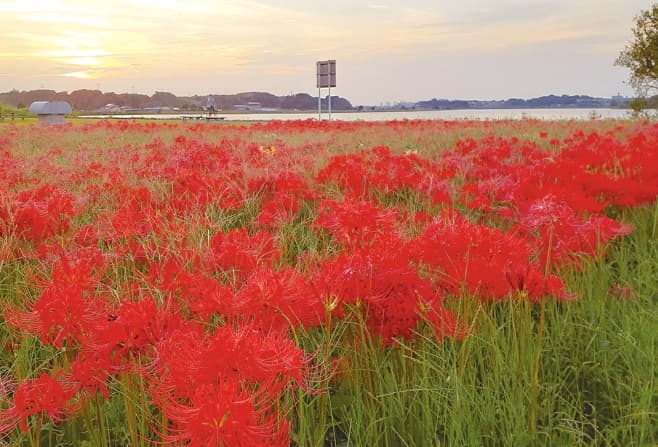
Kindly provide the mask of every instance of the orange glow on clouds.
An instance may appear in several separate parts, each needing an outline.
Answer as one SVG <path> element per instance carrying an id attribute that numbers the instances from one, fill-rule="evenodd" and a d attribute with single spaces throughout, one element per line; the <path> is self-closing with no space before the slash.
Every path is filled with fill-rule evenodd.
<path id="1" fill-rule="evenodd" d="M 72 72 L 63 74 L 62 76 L 67 77 L 82 79 L 88 79 L 93 77 L 90 73 L 77 71 L 79 72 Z"/>

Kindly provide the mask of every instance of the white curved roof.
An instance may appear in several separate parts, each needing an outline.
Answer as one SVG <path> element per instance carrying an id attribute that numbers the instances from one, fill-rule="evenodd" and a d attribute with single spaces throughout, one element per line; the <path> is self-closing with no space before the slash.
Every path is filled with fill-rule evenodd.
<path id="1" fill-rule="evenodd" d="M 36 101 L 31 104 L 29 108 L 29 112 L 33 114 L 42 115 L 50 115 L 55 114 L 59 115 L 64 114 L 72 114 L 72 109 L 71 105 L 67 102 L 63 101 Z"/>

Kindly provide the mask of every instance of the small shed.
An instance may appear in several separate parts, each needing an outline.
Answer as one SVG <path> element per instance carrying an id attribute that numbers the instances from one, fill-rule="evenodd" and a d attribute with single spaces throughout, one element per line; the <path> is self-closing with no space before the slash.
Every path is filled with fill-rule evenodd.
<path id="1" fill-rule="evenodd" d="M 31 104 L 29 108 L 30 113 L 37 115 L 39 122 L 54 124 L 65 123 L 65 115 L 72 113 L 72 107 L 67 101 L 36 101 Z"/>

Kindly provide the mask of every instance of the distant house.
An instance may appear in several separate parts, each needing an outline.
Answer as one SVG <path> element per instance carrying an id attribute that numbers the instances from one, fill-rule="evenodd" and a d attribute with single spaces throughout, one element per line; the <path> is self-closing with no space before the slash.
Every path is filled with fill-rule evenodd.
<path id="1" fill-rule="evenodd" d="M 122 110 L 120 106 L 110 103 L 109 103 L 98 109 L 98 112 L 103 113 L 118 113 L 122 112 Z"/>
<path id="2" fill-rule="evenodd" d="M 260 102 L 249 102 L 246 104 L 238 104 L 234 105 L 234 109 L 239 110 L 245 111 L 252 110 L 260 110 L 262 106 Z"/>
<path id="3" fill-rule="evenodd" d="M 29 108 L 30 113 L 37 115 L 39 122 L 54 124 L 65 123 L 65 115 L 72 113 L 72 107 L 68 102 L 62 101 L 36 101 L 31 104 Z"/>

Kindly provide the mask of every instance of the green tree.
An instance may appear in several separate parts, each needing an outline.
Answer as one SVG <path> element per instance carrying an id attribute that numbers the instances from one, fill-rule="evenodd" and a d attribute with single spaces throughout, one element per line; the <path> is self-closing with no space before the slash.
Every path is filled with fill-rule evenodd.
<path id="1" fill-rule="evenodd" d="M 630 83 L 634 88 L 639 96 L 645 97 L 651 91 L 658 91 L 658 4 L 654 4 L 650 9 L 641 12 L 635 19 L 635 27 L 632 29 L 634 37 L 621 52 L 616 60 L 615 65 L 630 69 Z"/>

